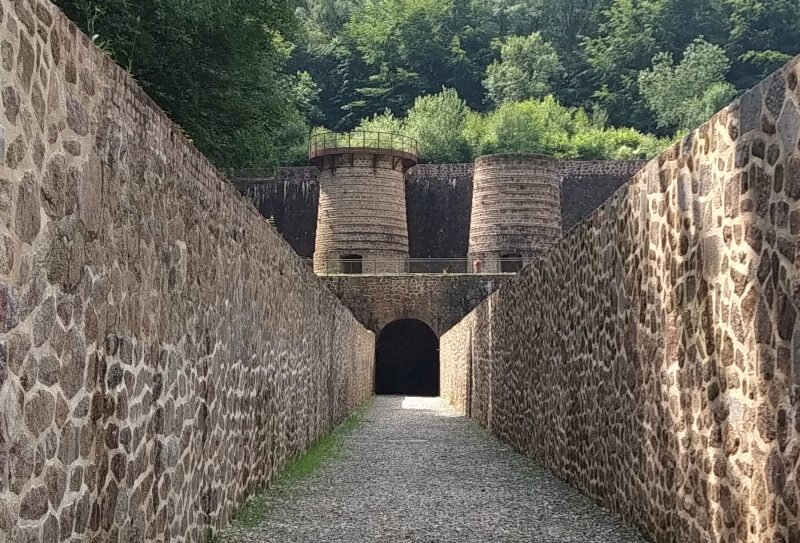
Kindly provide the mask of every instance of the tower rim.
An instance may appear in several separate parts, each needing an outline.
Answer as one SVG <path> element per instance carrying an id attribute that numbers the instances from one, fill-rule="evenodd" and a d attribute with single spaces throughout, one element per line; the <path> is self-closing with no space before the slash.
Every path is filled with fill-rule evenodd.
<path id="1" fill-rule="evenodd" d="M 418 142 L 413 138 L 399 133 L 372 131 L 356 131 L 344 134 L 333 132 L 325 132 L 310 136 L 308 142 L 308 153 L 309 163 L 321 170 L 326 169 L 325 158 L 330 157 L 364 154 L 391 156 L 395 159 L 402 160 L 404 172 L 419 163 L 418 154 Z"/>
<path id="2" fill-rule="evenodd" d="M 556 157 L 556 156 L 544 153 L 495 153 L 491 154 L 483 155 L 475 159 L 475 166 L 496 161 L 506 161 L 513 160 L 529 162 L 549 162 L 555 165 L 559 164 L 562 161 Z"/>

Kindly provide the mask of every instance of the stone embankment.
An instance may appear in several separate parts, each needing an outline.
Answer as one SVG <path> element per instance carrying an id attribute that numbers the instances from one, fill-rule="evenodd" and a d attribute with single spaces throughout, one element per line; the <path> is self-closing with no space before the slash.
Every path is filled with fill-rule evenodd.
<path id="1" fill-rule="evenodd" d="M 360 325 L 247 201 L 199 154 L 129 76 L 91 44 L 52 4 L 41 0 L 0 0 L 0 391 L 0 543 L 72 541 L 206 541 L 210 529 L 225 524 L 232 511 L 310 443 L 331 428 L 372 393 L 374 336 Z"/>

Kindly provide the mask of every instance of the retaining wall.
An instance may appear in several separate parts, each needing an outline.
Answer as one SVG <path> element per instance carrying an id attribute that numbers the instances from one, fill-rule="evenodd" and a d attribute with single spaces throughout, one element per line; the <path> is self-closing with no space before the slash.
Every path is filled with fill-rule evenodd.
<path id="1" fill-rule="evenodd" d="M 410 169 L 406 175 L 406 201 L 410 253 L 412 258 L 465 258 L 468 252 L 473 188 L 474 164 L 421 164 Z M 229 172 L 229 176 L 236 187 L 251 199 L 265 217 L 274 217 L 277 228 L 300 255 L 308 259 L 313 256 L 319 198 L 319 172 L 314 168 L 296 167 L 263 172 L 246 170 Z M 640 161 L 574 161 L 561 163 L 563 230 L 568 231 L 606 200 L 645 164 Z"/>
<path id="2" fill-rule="evenodd" d="M 800 542 L 800 326 L 797 316 L 800 305 L 800 149 L 800 57 L 648 165 L 604 205 L 565 236 L 556 247 L 503 286 L 441 340 L 443 396 L 503 439 L 593 496 L 657 542 Z"/>
<path id="3" fill-rule="evenodd" d="M 94 47 L 53 5 L 39 0 L 0 0 L 0 158 L 0 534 L 0 542 L 55 541 L 207 541 L 210 530 L 226 523 L 232 511 L 308 445 L 330 429 L 372 393 L 374 336 L 360 325 L 260 215 L 190 144 L 126 73 Z"/>

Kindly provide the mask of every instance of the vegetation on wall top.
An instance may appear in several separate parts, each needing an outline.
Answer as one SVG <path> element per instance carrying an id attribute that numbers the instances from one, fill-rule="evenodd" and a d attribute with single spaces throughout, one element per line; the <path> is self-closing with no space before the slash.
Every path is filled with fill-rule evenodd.
<path id="1" fill-rule="evenodd" d="M 387 125 L 419 139 L 424 160 L 457 161 L 490 151 L 545 151 L 567 158 L 635 158 L 653 156 L 671 138 L 698 125 L 740 93 L 800 52 L 800 11 L 795 0 L 437 0 L 233 0 L 223 3 L 213 0 L 55 0 L 58 5 L 103 48 L 132 73 L 213 162 L 222 167 L 260 167 L 305 161 L 306 139 L 312 126 L 347 132 L 357 127 Z"/>

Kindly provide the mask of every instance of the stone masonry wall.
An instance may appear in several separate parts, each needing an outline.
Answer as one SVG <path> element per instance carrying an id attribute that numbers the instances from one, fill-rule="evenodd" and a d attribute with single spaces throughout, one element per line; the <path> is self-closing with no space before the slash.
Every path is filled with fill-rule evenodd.
<path id="1" fill-rule="evenodd" d="M 421 164 L 410 169 L 406 176 L 406 200 L 410 253 L 412 258 L 465 258 L 468 251 L 474 172 L 474 164 Z M 274 217 L 277 228 L 300 256 L 309 259 L 313 256 L 319 197 L 319 172 L 314 168 L 279 168 L 274 171 L 235 171 L 228 174 L 238 190 L 250 198 L 265 217 Z M 575 161 L 561 163 L 563 228 L 566 232 L 606 200 L 645 164 L 640 161 L 623 162 L 605 161 Z"/>
<path id="2" fill-rule="evenodd" d="M 451 328 L 510 277 L 510 275 L 432 275 L 421 274 L 388 276 L 378 275 L 334 276 L 321 277 L 323 281 L 364 326 L 376 333 L 395 320 L 408 318 L 420 320 L 428 325 L 439 337 Z"/>
<path id="3" fill-rule="evenodd" d="M 415 166 L 406 175 L 406 195 L 408 220 L 410 253 L 413 258 L 440 258 L 465 259 L 468 251 L 474 169 L 473 164 L 454 164 L 432 165 L 424 164 Z M 464 263 L 464 269 L 452 270 L 466 272 Z"/>
<path id="4" fill-rule="evenodd" d="M 319 170 L 315 167 L 279 168 L 274 171 L 236 171 L 229 174 L 238 191 L 251 200 L 264 217 L 273 219 L 278 230 L 299 255 L 310 260 L 313 256 L 318 215 L 319 189 Z"/>
<path id="5" fill-rule="evenodd" d="M 207 542 L 210 530 L 227 522 L 233 510 L 291 460 L 372 393 L 374 337 L 337 301 L 262 217 L 204 159 L 126 73 L 95 48 L 54 6 L 41 0 L 0 0 L 0 346 L 0 543 L 71 541 L 76 542 Z"/>
<path id="6" fill-rule="evenodd" d="M 645 166 L 646 161 L 572 161 L 561 163 L 562 179 L 562 214 L 563 232 L 570 230 L 601 205 Z"/>
<path id="7" fill-rule="evenodd" d="M 574 228 L 552 251 L 503 286 L 441 340 L 443 395 L 494 433 L 593 496 L 657 542 L 795 543 L 800 540 L 800 259 L 800 57 L 651 163 L 588 219 Z"/>

